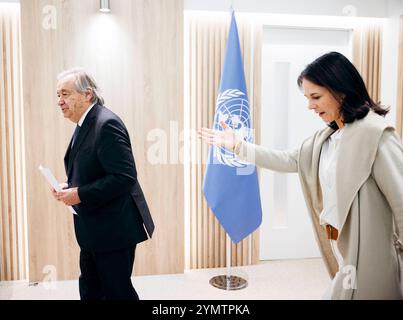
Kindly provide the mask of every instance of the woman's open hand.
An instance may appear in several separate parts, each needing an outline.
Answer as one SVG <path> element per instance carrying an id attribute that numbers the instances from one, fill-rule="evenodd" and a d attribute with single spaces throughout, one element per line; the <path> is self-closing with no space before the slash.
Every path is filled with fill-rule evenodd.
<path id="1" fill-rule="evenodd" d="M 220 126 L 225 130 L 223 131 L 215 130 L 204 128 L 199 129 L 198 133 L 198 137 L 203 141 L 210 145 L 214 145 L 219 147 L 223 147 L 233 152 L 235 146 L 240 139 L 236 136 L 235 131 L 228 126 L 224 121 L 220 121 Z"/>

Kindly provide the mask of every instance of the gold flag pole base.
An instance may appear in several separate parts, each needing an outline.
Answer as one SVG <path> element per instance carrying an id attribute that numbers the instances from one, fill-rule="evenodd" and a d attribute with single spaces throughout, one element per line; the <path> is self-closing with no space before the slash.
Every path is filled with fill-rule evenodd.
<path id="1" fill-rule="evenodd" d="M 246 288 L 248 285 L 248 281 L 240 277 L 231 275 L 220 275 L 214 277 L 210 279 L 209 283 L 213 286 L 219 289 L 228 290 L 240 290 Z"/>

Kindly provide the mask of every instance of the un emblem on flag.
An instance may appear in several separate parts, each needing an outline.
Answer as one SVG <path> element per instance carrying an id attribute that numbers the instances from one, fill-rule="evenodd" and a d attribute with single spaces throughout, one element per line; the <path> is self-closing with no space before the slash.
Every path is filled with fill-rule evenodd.
<path id="1" fill-rule="evenodd" d="M 220 126 L 220 122 L 223 121 L 234 130 L 236 134 L 248 142 L 253 142 L 253 138 L 250 121 L 250 116 L 249 105 L 246 94 L 237 89 L 228 89 L 218 95 L 216 106 L 216 111 L 213 129 L 223 131 L 224 129 Z M 214 147 L 214 156 L 218 161 L 220 163 L 231 167 L 242 168 L 247 167 L 247 163 L 236 159 L 234 153 L 222 147 Z"/>

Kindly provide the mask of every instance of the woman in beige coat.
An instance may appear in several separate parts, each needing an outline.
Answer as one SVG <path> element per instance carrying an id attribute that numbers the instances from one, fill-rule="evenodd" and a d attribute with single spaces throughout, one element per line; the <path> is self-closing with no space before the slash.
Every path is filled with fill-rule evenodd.
<path id="1" fill-rule="evenodd" d="M 402 299 L 401 276 L 401 258 L 403 249 L 403 154 L 401 142 L 393 127 L 387 125 L 383 117 L 388 112 L 370 98 L 360 75 L 347 58 L 337 52 L 331 52 L 320 57 L 306 67 L 298 79 L 298 84 L 303 91 L 309 102 L 308 108 L 312 110 L 328 124 L 327 128 L 322 129 L 303 142 L 298 150 L 286 151 L 271 150 L 247 142 L 222 121 L 222 130 L 218 131 L 202 128 L 199 132 L 199 137 L 209 144 L 224 147 L 234 152 L 234 156 L 262 167 L 281 172 L 298 172 L 306 203 L 312 220 L 316 238 L 326 266 L 333 280 L 324 298 L 335 299 Z"/>

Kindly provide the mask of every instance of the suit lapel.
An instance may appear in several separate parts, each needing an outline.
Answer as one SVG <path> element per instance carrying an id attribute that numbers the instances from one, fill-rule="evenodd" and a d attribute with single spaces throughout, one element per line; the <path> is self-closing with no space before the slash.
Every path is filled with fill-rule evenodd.
<path id="1" fill-rule="evenodd" d="M 82 144 L 91 128 L 93 122 L 97 115 L 99 110 L 99 106 L 95 105 L 90 111 L 86 117 L 81 127 L 78 135 L 74 144 L 73 148 L 71 148 L 71 144 L 72 142 L 71 140 L 65 156 L 65 165 L 67 162 L 67 176 L 69 176 L 71 171 L 74 160 L 80 148 L 81 144 Z"/>
<path id="2" fill-rule="evenodd" d="M 71 137 L 70 142 L 65 153 L 64 159 L 65 171 L 67 174 L 68 168 L 69 155 L 71 150 L 72 139 Z"/>

